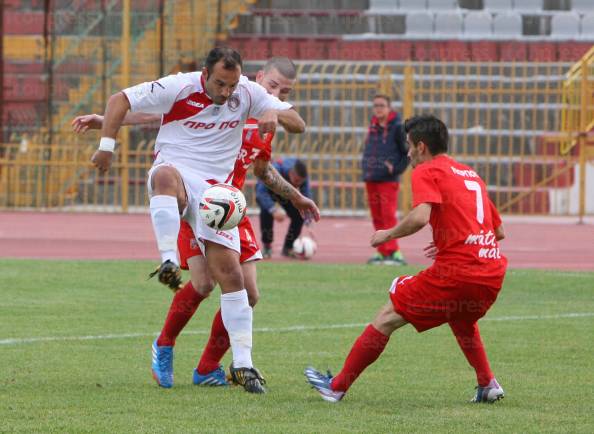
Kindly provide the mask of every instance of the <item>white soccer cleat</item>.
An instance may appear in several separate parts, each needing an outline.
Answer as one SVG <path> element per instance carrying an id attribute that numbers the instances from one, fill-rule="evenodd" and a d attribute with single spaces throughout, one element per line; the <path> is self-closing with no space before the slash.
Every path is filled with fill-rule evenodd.
<path id="1" fill-rule="evenodd" d="M 473 403 L 493 403 L 505 397 L 504 391 L 494 377 L 487 386 L 483 387 L 477 386 L 477 390 L 476 394 L 471 401 Z"/>

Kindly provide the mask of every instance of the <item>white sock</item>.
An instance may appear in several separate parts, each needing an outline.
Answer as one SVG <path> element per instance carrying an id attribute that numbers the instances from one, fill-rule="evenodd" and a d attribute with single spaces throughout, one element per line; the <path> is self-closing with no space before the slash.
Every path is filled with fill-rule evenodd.
<path id="1" fill-rule="evenodd" d="M 163 262 L 169 260 L 178 265 L 177 252 L 177 240 L 180 227 L 180 218 L 177 200 L 175 196 L 157 195 L 150 198 L 150 210 L 152 223 L 160 254 Z"/>
<path id="2" fill-rule="evenodd" d="M 229 336 L 231 349 L 233 354 L 233 366 L 236 368 L 244 367 L 251 368 L 253 367 L 251 355 L 252 343 L 252 328 L 253 312 L 248 302 L 247 290 L 243 290 L 221 295 L 221 311 L 222 319 Z"/>

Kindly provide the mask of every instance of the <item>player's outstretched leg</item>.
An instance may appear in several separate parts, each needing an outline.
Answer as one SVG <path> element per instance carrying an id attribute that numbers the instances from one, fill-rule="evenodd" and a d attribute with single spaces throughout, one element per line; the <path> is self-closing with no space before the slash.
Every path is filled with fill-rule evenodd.
<path id="1" fill-rule="evenodd" d="M 324 375 L 312 368 L 306 368 L 305 373 L 308 382 L 319 392 L 323 399 L 333 402 L 338 402 L 344 395 L 359 376 L 367 367 L 376 361 L 387 345 L 390 335 L 397 329 L 408 323 L 407 321 L 395 312 L 392 303 L 389 302 L 381 308 L 373 322 L 368 326 L 354 343 L 341 371 L 333 378 L 329 375 Z"/>
<path id="2" fill-rule="evenodd" d="M 499 400 L 504 397 L 504 391 L 498 383 L 491 370 L 480 334 L 477 321 L 461 321 L 451 321 L 449 324 L 461 349 L 466 357 L 468 362 L 475 370 L 478 384 L 476 393 L 471 402 L 486 402 L 491 403 Z"/>

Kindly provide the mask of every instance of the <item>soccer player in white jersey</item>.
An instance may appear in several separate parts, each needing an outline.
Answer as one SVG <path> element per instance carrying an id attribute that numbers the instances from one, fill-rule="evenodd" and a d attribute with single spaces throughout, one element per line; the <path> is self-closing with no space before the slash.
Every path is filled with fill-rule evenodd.
<path id="1" fill-rule="evenodd" d="M 268 94 L 264 88 L 241 75 L 241 56 L 235 51 L 226 47 L 217 47 L 209 53 L 202 71 L 165 77 L 154 82 L 134 86 L 112 96 L 106 107 L 99 150 L 92 157 L 93 163 L 103 172 L 110 167 L 116 135 L 127 111 L 163 114 L 162 123 L 155 144 L 156 158 L 148 176 L 151 218 L 162 261 L 158 279 L 174 288 L 181 284 L 176 242 L 180 226 L 180 214 L 191 226 L 205 255 L 203 275 L 209 272 L 221 287 L 221 315 L 229 336 L 233 358 L 231 373 L 249 393 L 261 393 L 265 391 L 251 359 L 252 337 L 252 310 L 249 305 L 239 262 L 239 236 L 236 228 L 228 231 L 217 231 L 206 226 L 198 216 L 198 206 L 202 193 L 210 184 L 230 181 L 237 154 L 241 146 L 243 125 L 248 118 L 258 118 L 258 131 L 262 134 L 274 132 L 278 121 L 288 132 L 302 133 L 306 125 L 292 106 Z"/>

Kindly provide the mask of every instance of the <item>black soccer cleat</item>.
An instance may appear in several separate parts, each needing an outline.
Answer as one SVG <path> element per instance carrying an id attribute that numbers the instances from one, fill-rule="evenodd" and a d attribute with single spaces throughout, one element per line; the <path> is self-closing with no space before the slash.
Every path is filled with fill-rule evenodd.
<path id="1" fill-rule="evenodd" d="M 255 367 L 249 368 L 244 367 L 235 369 L 231 363 L 230 369 L 231 379 L 234 384 L 241 385 L 248 393 L 261 394 L 266 393 L 264 386 L 266 382 L 259 371 Z"/>
<path id="2" fill-rule="evenodd" d="M 174 292 L 182 288 L 182 284 L 181 271 L 180 267 L 171 261 L 167 260 L 160 265 L 154 272 L 150 273 L 149 279 L 158 274 L 158 281 L 167 286 Z"/>

